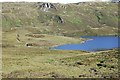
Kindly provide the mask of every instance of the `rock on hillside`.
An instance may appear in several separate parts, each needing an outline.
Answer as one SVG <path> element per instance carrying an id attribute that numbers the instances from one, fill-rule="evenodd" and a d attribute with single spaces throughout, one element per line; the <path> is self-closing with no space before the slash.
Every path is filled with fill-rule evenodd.
<path id="1" fill-rule="evenodd" d="M 17 28 L 21 27 L 25 28 L 23 27 L 29 26 L 29 29 L 27 28 L 31 33 L 35 33 L 52 34 L 68 36 L 72 36 L 91 35 L 117 35 L 118 30 L 118 16 L 119 18 L 118 11 L 118 3 L 109 3 L 111 2 L 99 3 L 90 2 L 75 4 L 67 4 L 49 3 L 44 3 L 40 2 L 36 3 L 18 2 L 12 3 L 2 3 L 2 22 L 3 30 L 11 30 L 11 28 L 17 27 Z M 34 29 L 32 28 L 35 27 Z"/>
<path id="2" fill-rule="evenodd" d="M 56 6 L 55 8 L 54 4 L 50 3 L 42 3 L 38 2 L 37 5 L 39 8 L 40 9 L 43 11 L 47 12 L 48 11 L 51 9 L 52 9 L 56 10 Z"/>

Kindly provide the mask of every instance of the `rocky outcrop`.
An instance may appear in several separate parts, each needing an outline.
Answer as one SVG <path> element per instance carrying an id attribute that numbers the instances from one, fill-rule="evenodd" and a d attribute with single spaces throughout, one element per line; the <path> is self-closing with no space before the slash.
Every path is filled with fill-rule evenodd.
<path id="1" fill-rule="evenodd" d="M 102 18 L 103 20 L 103 16 L 102 12 L 98 11 L 100 10 L 95 10 L 95 14 L 97 18 L 99 23 L 103 23 L 102 20 L 103 22 Z"/>
<path id="2" fill-rule="evenodd" d="M 56 15 L 52 17 L 53 21 L 54 21 L 58 23 L 64 23 L 63 19 L 59 16 L 57 15 Z"/>
<path id="3" fill-rule="evenodd" d="M 40 7 L 38 8 L 41 9 L 41 10 L 46 12 L 50 10 L 51 9 L 52 9 L 56 10 L 56 6 L 55 8 L 54 4 L 50 3 L 38 3 L 36 4 Z"/>

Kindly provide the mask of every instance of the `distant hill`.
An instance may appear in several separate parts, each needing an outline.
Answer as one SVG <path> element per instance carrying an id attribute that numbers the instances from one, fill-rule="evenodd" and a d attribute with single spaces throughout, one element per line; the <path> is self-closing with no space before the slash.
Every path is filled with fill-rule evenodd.
<path id="1" fill-rule="evenodd" d="M 115 2 L 116 3 L 120 2 L 120 0 L 111 0 L 111 2 Z"/>
<path id="2" fill-rule="evenodd" d="M 40 2 L 36 3 L 22 2 L 16 2 L 12 3 L 8 2 L 10 3 L 2 3 L 2 26 L 4 31 L 7 31 L 16 28 L 25 28 L 29 31 L 33 33 L 39 33 L 60 35 L 67 36 L 72 36 L 91 35 L 117 35 L 118 29 L 118 16 L 119 18 L 118 11 L 118 3 L 111 3 L 103 2 L 95 3 L 85 2 L 69 4 L 50 3 L 44 3 Z"/>

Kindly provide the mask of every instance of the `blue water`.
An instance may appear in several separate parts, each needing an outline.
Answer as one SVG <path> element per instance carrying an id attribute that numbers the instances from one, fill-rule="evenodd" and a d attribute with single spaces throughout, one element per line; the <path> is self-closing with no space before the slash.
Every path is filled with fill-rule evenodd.
<path id="1" fill-rule="evenodd" d="M 58 46 L 53 48 L 53 49 L 62 50 L 81 50 L 91 52 L 99 51 L 104 50 L 112 49 L 120 47 L 120 45 L 118 45 L 118 39 L 120 39 L 120 37 L 110 36 L 96 36 L 98 37 L 94 36 L 84 36 L 81 38 L 87 38 L 91 39 L 84 42 L 85 43 L 73 44 L 67 44 Z"/>

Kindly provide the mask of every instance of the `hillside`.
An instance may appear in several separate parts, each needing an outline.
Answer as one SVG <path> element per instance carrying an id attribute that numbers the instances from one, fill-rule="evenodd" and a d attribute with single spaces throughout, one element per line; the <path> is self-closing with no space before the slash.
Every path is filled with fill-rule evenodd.
<path id="1" fill-rule="evenodd" d="M 12 2 L 10 3 L 2 3 L 2 26 L 4 31 L 14 30 L 17 28 L 22 28 L 32 33 L 41 34 L 52 34 L 63 36 L 72 36 L 72 37 L 84 35 L 117 35 L 118 29 L 118 5 L 117 5 L 118 3 L 83 3 L 65 4 L 53 3 L 42 3 L 40 2 L 36 3 L 20 2 L 22 3 L 17 2 L 13 3 Z"/>
<path id="2" fill-rule="evenodd" d="M 84 42 L 87 39 L 81 38 L 79 38 L 80 36 L 85 35 L 117 35 L 118 29 L 118 8 L 117 3 L 76 3 L 72 4 L 46 3 L 37 2 L 39 3 L 18 2 L 14 2 L 16 3 L 8 2 L 10 3 L 2 3 L 2 29 L 0 26 L 0 30 L 2 30 L 2 36 L 1 34 L 2 40 L 2 78 L 12 78 L 10 79 L 17 78 L 50 78 L 51 80 L 54 78 L 118 78 L 118 53 L 119 53 L 117 49 L 108 50 L 95 52 L 89 52 L 78 50 L 51 50 L 52 47 L 65 44 L 75 44 Z"/>

